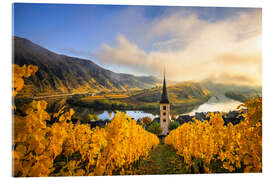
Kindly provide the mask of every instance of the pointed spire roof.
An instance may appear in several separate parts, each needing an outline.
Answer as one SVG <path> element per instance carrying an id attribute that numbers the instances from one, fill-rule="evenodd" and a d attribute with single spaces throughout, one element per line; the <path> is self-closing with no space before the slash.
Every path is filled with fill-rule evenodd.
<path id="1" fill-rule="evenodd" d="M 165 69 L 164 72 L 164 78 L 163 85 L 163 89 L 161 97 L 160 103 L 169 103 L 167 92 L 166 84 L 165 73 Z"/>

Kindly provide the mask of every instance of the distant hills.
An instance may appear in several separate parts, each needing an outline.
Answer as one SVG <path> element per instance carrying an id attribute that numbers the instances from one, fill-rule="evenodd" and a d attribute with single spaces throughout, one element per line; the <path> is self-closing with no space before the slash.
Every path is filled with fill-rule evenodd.
<path id="1" fill-rule="evenodd" d="M 241 102 L 245 102 L 248 99 L 256 97 L 260 97 L 263 95 L 259 92 L 250 91 L 246 92 L 229 91 L 225 93 L 225 96 L 232 99 L 237 100 Z"/>
<path id="2" fill-rule="evenodd" d="M 71 93 L 93 92 L 102 90 L 103 91 L 143 89 L 155 86 L 161 82 L 160 80 L 152 76 L 136 76 L 128 74 L 116 73 L 101 67 L 89 60 L 66 56 L 57 54 L 46 49 L 26 39 L 18 37 L 13 37 L 14 39 L 13 44 L 14 48 L 13 63 L 19 65 L 30 64 L 37 65 L 39 69 L 35 75 L 25 80 L 25 86 L 18 96 L 35 96 L 52 94 Z"/>
<path id="3" fill-rule="evenodd" d="M 220 101 L 225 101 L 229 100 L 228 98 L 234 99 L 235 100 L 242 101 L 242 102 L 248 98 L 251 98 L 255 96 L 261 96 L 262 94 L 262 87 L 258 86 L 248 86 L 231 84 L 227 84 L 215 83 L 211 81 L 203 81 L 199 84 L 203 87 L 211 91 L 212 95 L 216 97 Z"/>

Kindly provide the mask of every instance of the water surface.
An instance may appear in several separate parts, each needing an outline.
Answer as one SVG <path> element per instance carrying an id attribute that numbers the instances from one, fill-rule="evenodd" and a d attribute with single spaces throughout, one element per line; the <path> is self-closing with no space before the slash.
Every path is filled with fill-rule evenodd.
<path id="1" fill-rule="evenodd" d="M 213 112 L 217 111 L 222 112 L 227 112 L 235 110 L 237 110 L 237 107 L 241 104 L 242 104 L 241 102 L 227 98 L 223 98 L 223 99 L 224 100 L 220 101 L 216 98 L 215 97 L 211 97 L 207 102 L 201 105 L 197 108 L 194 109 L 190 112 L 184 114 L 193 115 L 197 112 Z"/>
<path id="2" fill-rule="evenodd" d="M 237 109 L 237 107 L 242 103 L 225 97 L 223 97 L 221 101 L 214 97 L 211 97 L 207 102 L 199 106 L 190 107 L 186 108 L 171 109 L 171 113 L 172 113 L 177 116 L 179 115 L 183 115 L 184 114 L 193 116 L 197 112 L 212 112 L 216 111 L 223 112 L 227 112 L 232 111 Z M 97 114 L 99 119 L 106 120 L 106 119 L 110 119 L 110 120 L 114 117 L 115 113 L 114 111 L 106 110 L 96 110 L 88 108 L 79 107 L 75 107 L 75 115 L 81 118 L 83 118 L 89 114 Z M 151 111 L 133 110 L 128 110 L 124 111 L 121 112 L 125 112 L 128 115 L 136 120 L 140 118 L 146 117 L 146 116 L 151 118 L 152 119 L 159 117 L 159 113 L 155 113 Z"/>
<path id="3" fill-rule="evenodd" d="M 125 113 L 136 120 L 138 120 L 140 118 L 146 117 L 146 116 L 151 118 L 152 119 L 153 119 L 158 116 L 151 113 L 149 113 L 142 111 L 137 111 L 127 110 L 129 111 L 124 111 Z M 115 113 L 116 112 L 111 112 L 111 113 L 107 111 L 102 112 L 104 113 L 98 115 L 99 119 L 105 120 L 106 119 L 112 119 L 114 117 Z"/>

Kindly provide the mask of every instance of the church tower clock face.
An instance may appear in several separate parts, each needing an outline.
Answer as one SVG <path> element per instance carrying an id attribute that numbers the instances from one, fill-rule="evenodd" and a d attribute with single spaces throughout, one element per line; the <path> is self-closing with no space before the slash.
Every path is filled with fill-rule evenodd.
<path id="1" fill-rule="evenodd" d="M 165 73 L 164 76 L 163 87 L 160 103 L 160 123 L 162 130 L 162 134 L 160 135 L 167 135 L 168 133 L 168 128 L 170 121 L 170 104 L 168 98 L 166 84 Z"/>

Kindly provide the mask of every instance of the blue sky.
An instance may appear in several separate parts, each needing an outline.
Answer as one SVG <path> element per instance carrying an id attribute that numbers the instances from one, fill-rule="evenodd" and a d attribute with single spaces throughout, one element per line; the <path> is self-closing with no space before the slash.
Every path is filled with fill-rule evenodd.
<path id="1" fill-rule="evenodd" d="M 13 29 L 13 34 L 30 40 L 44 47 L 57 53 L 90 59 L 100 65 L 117 72 L 122 72 L 143 75 L 159 75 L 159 72 L 165 64 L 170 72 L 168 77 L 174 77 L 181 80 L 191 80 L 198 79 L 199 76 L 189 75 L 177 75 L 172 72 L 176 71 L 176 67 L 183 70 L 181 65 L 190 64 L 199 64 L 203 61 L 209 61 L 213 60 L 217 57 L 231 53 L 232 49 L 228 48 L 224 50 L 217 49 L 211 54 L 205 54 L 205 57 L 214 56 L 206 60 L 201 60 L 196 57 L 187 58 L 186 53 L 190 52 L 191 45 L 197 51 L 196 46 L 202 42 L 205 32 L 208 31 L 215 35 L 215 40 L 212 40 L 211 36 L 207 37 L 210 43 L 217 43 L 216 40 L 219 39 L 231 47 L 242 41 L 247 48 L 253 46 L 246 41 L 261 35 L 260 24 L 260 18 L 261 10 L 252 8 L 218 8 L 151 6 L 129 6 L 107 5 L 93 5 L 43 4 L 15 3 L 13 11 L 14 24 Z M 212 76 L 206 73 L 204 79 Z M 235 30 L 229 27 L 231 23 Z M 234 38 L 240 38 L 237 42 Z M 224 70 L 223 75 L 228 73 Z M 228 32 L 232 34 L 232 38 Z"/>

